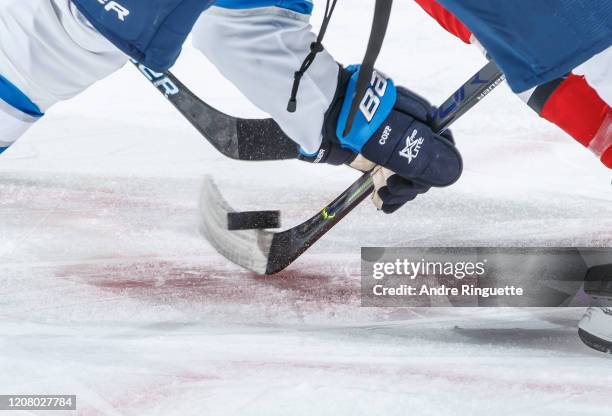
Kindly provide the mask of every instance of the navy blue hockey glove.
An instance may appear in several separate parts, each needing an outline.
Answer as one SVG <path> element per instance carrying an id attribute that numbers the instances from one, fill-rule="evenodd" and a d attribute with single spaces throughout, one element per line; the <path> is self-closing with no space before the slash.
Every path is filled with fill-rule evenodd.
<path id="1" fill-rule="evenodd" d="M 71 0 L 79 10 L 99 32 L 121 50 L 134 59 L 155 71 L 162 72 L 172 66 L 179 56 L 183 43 L 195 24 L 201 13 L 215 1 L 213 0 Z"/>
<path id="2" fill-rule="evenodd" d="M 393 81 L 377 71 L 373 72 L 370 87 L 362 101 L 352 127 L 348 135 L 343 136 L 359 73 L 359 66 L 347 67 L 341 78 L 337 94 L 326 116 L 322 145 L 318 152 L 312 155 L 301 154 L 303 160 L 318 163 L 340 164 L 344 163 L 362 171 L 372 171 L 376 190 L 373 197 L 374 204 L 385 213 L 391 213 L 431 188 L 449 186 L 458 180 L 462 172 L 462 158 L 454 143 L 450 131 L 442 135 L 435 134 L 431 129 L 432 115 L 435 109 L 427 100 L 402 87 L 395 87 Z"/>

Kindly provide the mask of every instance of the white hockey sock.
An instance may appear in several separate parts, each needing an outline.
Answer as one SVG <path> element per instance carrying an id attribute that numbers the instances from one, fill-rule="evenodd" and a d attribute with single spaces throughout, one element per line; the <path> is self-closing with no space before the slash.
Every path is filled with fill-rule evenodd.
<path id="1" fill-rule="evenodd" d="M 0 6 L 0 73 L 22 92 L 44 112 L 57 102 L 71 98 L 84 90 L 94 83 L 121 68 L 127 61 L 127 57 L 100 34 L 94 30 L 76 10 L 70 0 L 1 0 Z"/>

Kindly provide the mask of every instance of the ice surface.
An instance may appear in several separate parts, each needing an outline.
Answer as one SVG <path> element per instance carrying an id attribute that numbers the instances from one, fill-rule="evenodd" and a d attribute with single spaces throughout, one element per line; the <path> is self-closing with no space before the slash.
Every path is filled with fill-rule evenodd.
<path id="1" fill-rule="evenodd" d="M 583 310 L 458 310 L 369 309 L 359 307 L 359 247 L 378 245 L 567 245 L 604 246 L 612 244 L 611 176 L 588 151 L 539 119 L 503 86 L 456 125 L 455 133 L 465 157 L 466 173 L 456 187 L 433 191 L 393 216 L 384 216 L 365 203 L 285 273 L 275 277 L 257 277 L 223 261 L 199 235 L 197 203 L 203 175 L 213 174 L 235 206 L 244 209 L 282 209 L 285 224 L 297 224 L 346 188 L 359 175 L 349 170 L 290 162 L 250 164 L 224 160 L 129 66 L 75 99 L 58 106 L 0 159 L 0 393 L 77 393 L 79 414 L 86 415 L 510 415 L 609 415 L 612 404 L 612 360 L 583 348 L 574 328 Z M 403 83 L 439 103 L 485 63 L 478 52 L 452 39 L 409 1 L 397 2 L 389 37 L 377 66 Z M 188 46 L 175 72 L 200 95 L 225 111 L 244 116 L 261 116 L 197 53 Z M 359 62 L 363 56 L 370 22 L 370 1 L 353 1 L 340 3 L 325 43 L 341 63 Z"/>

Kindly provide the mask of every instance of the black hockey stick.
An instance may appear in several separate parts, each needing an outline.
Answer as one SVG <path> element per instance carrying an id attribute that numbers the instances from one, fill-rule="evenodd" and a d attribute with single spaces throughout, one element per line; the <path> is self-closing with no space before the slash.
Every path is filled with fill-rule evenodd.
<path id="1" fill-rule="evenodd" d="M 275 121 L 271 119 L 246 119 L 234 117 L 221 112 L 201 100 L 193 93 L 170 72 L 158 73 L 132 60 L 132 62 L 140 71 L 178 110 L 216 149 L 226 156 L 235 160 L 254 161 L 263 161 L 293 159 L 298 156 L 298 146 L 283 132 Z"/>
<path id="2" fill-rule="evenodd" d="M 260 274 L 275 274 L 288 266 L 372 193 L 374 189 L 373 181 L 370 173 L 365 173 L 352 185 L 331 203 L 310 219 L 301 224 L 282 232 L 275 232 L 260 230 L 227 231 L 227 213 L 233 211 L 209 177 L 202 191 L 201 204 L 203 222 L 202 227 L 203 233 L 218 252 L 234 263 Z M 504 76 L 495 63 L 490 62 L 439 107 L 434 117 L 434 129 L 440 134 L 505 80 Z"/>

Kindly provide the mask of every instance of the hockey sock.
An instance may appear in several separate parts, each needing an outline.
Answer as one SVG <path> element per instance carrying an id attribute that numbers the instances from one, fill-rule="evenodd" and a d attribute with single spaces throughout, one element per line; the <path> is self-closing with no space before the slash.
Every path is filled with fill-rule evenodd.
<path id="1" fill-rule="evenodd" d="M 11 145 L 36 121 L 43 115 L 39 108 L 8 80 L 0 75 L 0 153 L 4 152 L 7 148 Z"/>

